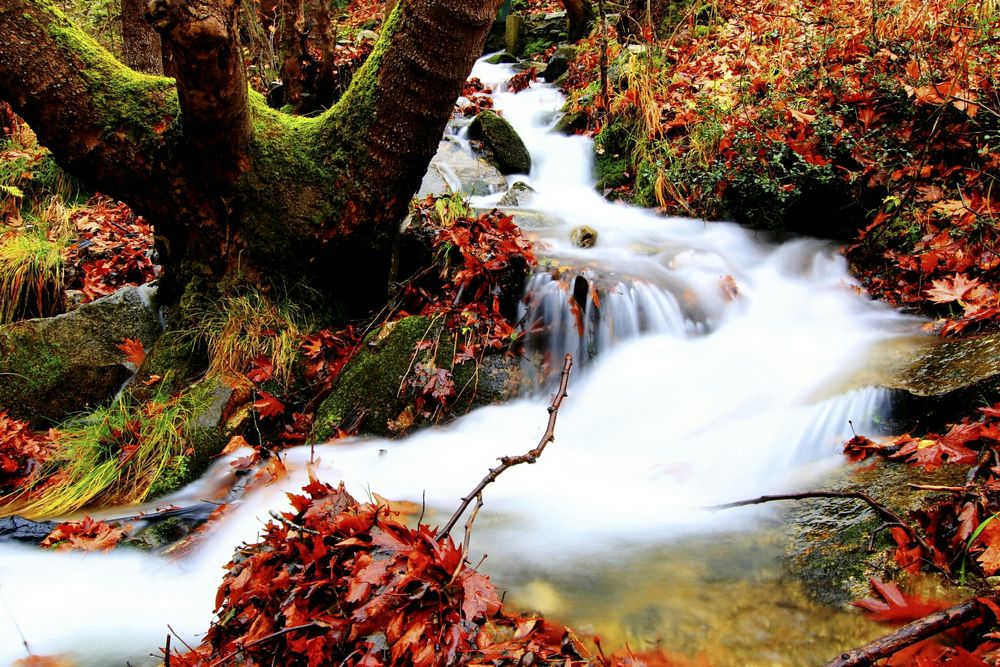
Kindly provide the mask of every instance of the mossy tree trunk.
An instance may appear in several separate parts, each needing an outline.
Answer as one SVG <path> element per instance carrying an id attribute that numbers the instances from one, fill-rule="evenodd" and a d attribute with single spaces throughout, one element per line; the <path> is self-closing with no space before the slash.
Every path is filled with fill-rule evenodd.
<path id="1" fill-rule="evenodd" d="M 122 199 L 154 224 L 166 273 L 160 296 L 168 301 L 178 298 L 187 283 L 218 284 L 232 279 L 308 285 L 346 305 L 369 306 L 384 289 L 392 243 L 408 203 L 430 161 L 470 67 L 479 54 L 500 0 L 412 0 L 400 4 L 386 21 L 374 51 L 337 104 L 317 118 L 290 117 L 268 108 L 262 96 L 248 90 L 237 33 L 238 0 L 157 0 L 149 16 L 172 55 L 177 80 L 137 74 L 114 59 L 76 26 L 49 0 L 0 0 L 0 94 L 29 124 L 62 165 L 90 187 Z"/>

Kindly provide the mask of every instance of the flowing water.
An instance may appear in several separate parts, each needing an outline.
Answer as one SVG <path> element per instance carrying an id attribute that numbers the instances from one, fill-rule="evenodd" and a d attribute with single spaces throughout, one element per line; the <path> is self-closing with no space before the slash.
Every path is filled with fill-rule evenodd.
<path id="1" fill-rule="evenodd" d="M 706 505 L 803 487 L 839 463 L 839 447 L 854 428 L 871 433 L 888 408 L 885 391 L 852 382 L 878 345 L 914 333 L 917 324 L 863 297 L 834 246 L 807 238 L 774 245 L 735 225 L 668 218 L 602 199 L 593 189 L 593 147 L 589 139 L 549 134 L 563 98 L 550 86 L 537 84 L 517 95 L 498 91 L 494 103 L 520 132 L 533 156 L 532 173 L 519 178 L 532 186 L 533 236 L 546 269 L 530 280 L 524 306 L 531 350 L 551 360 L 571 351 L 578 361 L 556 430 L 557 438 L 536 465 L 513 468 L 487 489 L 471 544 L 473 563 L 487 552 L 486 569 L 522 603 L 639 649 L 661 644 L 709 654 L 719 664 L 815 664 L 869 631 L 847 618 L 811 606 L 781 582 L 773 562 L 780 549 L 767 529 L 770 515 L 762 509 L 709 512 Z M 271 509 L 285 509 L 284 492 L 304 485 L 309 448 L 287 452 L 288 480 L 250 492 L 207 539 L 185 557 L 168 558 L 139 553 L 60 554 L 0 545 L 0 665 L 24 655 L 22 635 L 36 653 L 69 652 L 88 665 L 138 664 L 164 642 L 168 624 L 189 642 L 208 627 L 222 568 L 239 542 L 255 540 Z M 440 523 L 500 455 L 521 453 L 535 444 L 545 428 L 547 397 L 544 387 L 534 396 L 477 411 L 444 428 L 424 431 L 402 441 L 362 441 L 316 446 L 318 475 L 325 481 L 345 480 L 351 493 L 427 502 L 429 522 Z M 158 504 L 184 504 L 210 497 L 233 480 L 228 460 L 220 460 L 201 480 Z M 511 70 L 479 62 L 474 74 L 499 90 Z M 588 225 L 599 234 L 594 248 L 577 248 L 569 239 L 577 225 Z M 741 645 L 732 651 L 717 650 L 728 641 Z M 499 196 L 476 201 L 489 207 Z"/>

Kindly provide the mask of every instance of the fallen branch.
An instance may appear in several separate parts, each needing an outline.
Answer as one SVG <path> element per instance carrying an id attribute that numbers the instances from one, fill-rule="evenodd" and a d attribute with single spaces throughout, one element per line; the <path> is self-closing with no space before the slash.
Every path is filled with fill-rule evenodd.
<path id="1" fill-rule="evenodd" d="M 812 491 L 808 492 L 763 496 L 752 499 L 744 500 L 713 506 L 708 509 L 725 509 L 784 500 L 797 500 L 813 498 L 840 498 L 861 500 L 867 503 L 876 514 L 888 524 L 897 525 L 907 531 L 929 557 L 933 554 L 930 546 L 918 532 L 901 517 L 889 509 L 880 504 L 866 493 L 858 491 L 843 492 L 833 491 Z"/>
<path id="2" fill-rule="evenodd" d="M 865 645 L 843 654 L 829 663 L 825 667 L 866 667 L 922 640 L 973 620 L 982 613 L 982 605 L 976 597 L 947 609 L 927 615 Z"/>
<path id="3" fill-rule="evenodd" d="M 437 534 L 435 539 L 439 541 L 448 536 L 461 516 L 475 499 L 481 498 L 482 491 L 502 473 L 510 467 L 523 463 L 535 463 L 548 444 L 554 440 L 554 431 L 558 410 L 562 401 L 566 397 L 569 376 L 572 365 L 572 355 L 566 353 L 559 388 L 548 409 L 549 417 L 547 427 L 539 442 L 535 448 L 524 454 L 517 456 L 505 456 L 500 458 L 500 465 L 489 470 L 489 472 L 467 496 L 463 497 L 462 502 L 445 525 Z M 471 523 L 466 529 L 471 531 Z"/>

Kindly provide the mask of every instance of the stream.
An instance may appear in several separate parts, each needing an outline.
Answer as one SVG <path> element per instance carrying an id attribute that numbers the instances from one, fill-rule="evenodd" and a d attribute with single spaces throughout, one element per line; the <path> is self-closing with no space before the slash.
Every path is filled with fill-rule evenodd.
<path id="1" fill-rule="evenodd" d="M 715 665 L 816 665 L 878 632 L 854 614 L 815 607 L 784 579 L 776 562 L 782 549 L 772 507 L 709 512 L 711 504 L 805 488 L 842 464 L 841 446 L 854 429 L 871 435 L 889 410 L 887 391 L 855 382 L 880 345 L 917 334 L 919 323 L 865 297 L 833 244 L 801 238 L 778 244 L 733 224 L 669 218 L 603 199 L 593 188 L 593 143 L 587 138 L 551 134 L 564 98 L 553 86 L 537 83 L 517 94 L 498 92 L 513 71 L 479 61 L 473 74 L 495 90 L 495 106 L 518 130 L 533 157 L 532 174 L 516 177 L 533 187 L 525 221 L 544 268 L 528 284 L 524 307 L 526 320 L 544 325 L 527 340 L 528 349 L 554 360 L 571 351 L 577 361 L 552 443 L 536 465 L 514 467 L 486 489 L 471 544 L 471 562 L 489 554 L 482 567 L 514 602 L 603 637 L 606 648 L 625 644 L 642 651 L 658 645 L 708 657 Z M 287 451 L 288 479 L 252 490 L 192 552 L 172 558 L 136 552 L 54 553 L 0 544 L 0 666 L 25 656 L 24 638 L 36 654 L 70 653 L 78 665 L 146 665 L 171 628 L 191 644 L 208 628 L 222 569 L 239 543 L 256 540 L 271 511 L 288 508 L 284 493 L 304 486 L 310 447 Z M 427 430 L 400 441 L 358 440 L 316 446 L 318 477 L 332 483 L 344 479 L 350 492 L 363 501 L 372 491 L 388 498 L 427 503 L 426 523 L 440 524 L 500 455 L 527 452 L 544 432 L 550 395 L 543 387 L 533 396 L 478 410 L 444 427 Z M 200 480 L 154 505 L 184 505 L 215 496 L 232 481 L 230 462 L 237 454 L 219 460 Z M 586 279 L 586 309 L 577 316 L 569 306 L 578 275 Z M 570 233 L 583 224 L 599 234 L 592 248 L 575 247 Z M 492 207 L 501 193 L 473 199 L 477 207 Z"/>

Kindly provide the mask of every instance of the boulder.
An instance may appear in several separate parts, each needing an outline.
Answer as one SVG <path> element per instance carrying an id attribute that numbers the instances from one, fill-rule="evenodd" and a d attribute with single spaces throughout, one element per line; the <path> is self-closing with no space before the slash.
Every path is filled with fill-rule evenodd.
<path id="1" fill-rule="evenodd" d="M 491 161 L 499 170 L 502 174 L 529 173 L 531 166 L 531 158 L 523 142 L 511 125 L 504 119 L 494 112 L 486 110 L 477 115 L 470 126 L 470 136 L 481 144 L 485 152 L 491 157 Z"/>
<path id="2" fill-rule="evenodd" d="M 403 433 L 433 423 L 416 415 L 413 409 L 415 390 L 409 383 L 416 364 L 421 363 L 448 370 L 451 375 L 456 394 L 449 402 L 447 416 L 458 416 L 476 407 L 509 399 L 517 395 L 521 385 L 519 359 L 502 355 L 487 356 L 477 368 L 474 362 L 455 365 L 452 356 L 455 349 L 455 337 L 435 318 L 412 316 L 385 325 L 368 336 L 360 349 L 348 363 L 317 410 L 310 441 L 317 442 L 327 440 L 339 429 L 351 424 L 364 434 L 385 436 Z M 437 341 L 437 345 L 421 352 L 416 349 L 421 341 Z"/>
<path id="3" fill-rule="evenodd" d="M 521 181 L 516 181 L 509 189 L 499 201 L 497 205 L 499 207 L 524 206 L 528 205 L 535 190 L 525 183 Z"/>
<path id="4" fill-rule="evenodd" d="M 40 543 L 58 524 L 54 521 L 34 521 L 17 516 L 0 518 L 0 543 L 7 542 L 17 542 L 34 545 Z"/>
<path id="5" fill-rule="evenodd" d="M 557 54 L 552 56 L 548 61 L 544 70 L 541 76 L 546 82 L 553 83 L 561 76 L 568 71 L 569 65 L 569 60 L 564 56 Z"/>
<path id="6" fill-rule="evenodd" d="M 507 189 L 507 179 L 489 162 L 470 153 L 454 138 L 447 137 L 440 143 L 438 151 L 432 160 L 415 196 L 420 200 L 430 194 L 441 195 L 461 192 L 467 195 L 480 196 L 492 194 Z"/>
<path id="7" fill-rule="evenodd" d="M 126 338 L 139 339 L 148 351 L 163 331 L 155 302 L 155 287 L 125 287 L 113 294 L 56 317 L 27 320 L 0 326 L 0 408 L 5 408 L 15 417 L 28 420 L 37 426 L 54 424 L 74 412 L 78 412 L 109 400 L 134 372 L 125 365 L 124 353 L 117 347 Z"/>

